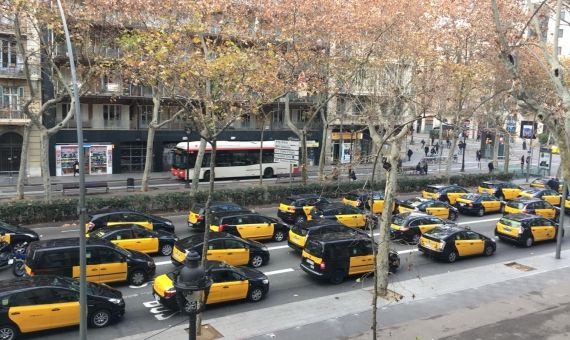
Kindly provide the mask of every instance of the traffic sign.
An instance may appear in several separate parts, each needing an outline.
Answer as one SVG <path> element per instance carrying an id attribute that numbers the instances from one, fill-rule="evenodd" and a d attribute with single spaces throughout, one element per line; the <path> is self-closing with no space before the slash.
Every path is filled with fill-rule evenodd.
<path id="1" fill-rule="evenodd" d="M 299 141 L 291 140 L 275 140 L 274 158 L 274 162 L 291 163 L 299 163 Z"/>

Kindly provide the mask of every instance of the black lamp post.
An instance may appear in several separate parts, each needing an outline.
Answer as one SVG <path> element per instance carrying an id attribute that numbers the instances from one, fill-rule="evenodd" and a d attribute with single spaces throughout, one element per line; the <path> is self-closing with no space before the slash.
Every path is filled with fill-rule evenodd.
<path id="1" fill-rule="evenodd" d="M 462 163 L 460 172 L 465 172 L 465 162 L 466 144 L 466 134 L 464 130 L 463 135 L 463 139 L 462 156 Z"/>
<path id="2" fill-rule="evenodd" d="M 191 132 L 192 132 L 190 125 L 187 124 L 184 129 L 186 136 L 183 138 L 187 140 L 186 167 L 186 179 L 185 188 L 190 188 L 190 180 L 189 176 L 190 162 L 190 155 L 189 148 Z"/>
<path id="3" fill-rule="evenodd" d="M 207 275 L 203 267 L 200 263 L 201 259 L 200 255 L 196 251 L 192 251 L 187 254 L 184 266 L 182 267 L 174 284 L 176 291 L 177 300 L 181 311 L 189 314 L 189 340 L 196 340 L 197 333 L 196 324 L 197 315 L 203 310 L 209 294 L 209 290 L 212 284 L 212 280 Z M 202 301 L 202 292 L 204 297 Z"/>

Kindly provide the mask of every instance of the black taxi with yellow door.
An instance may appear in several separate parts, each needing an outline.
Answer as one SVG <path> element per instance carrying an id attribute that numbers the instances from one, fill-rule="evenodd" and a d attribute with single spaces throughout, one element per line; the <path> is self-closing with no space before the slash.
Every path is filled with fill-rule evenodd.
<path id="1" fill-rule="evenodd" d="M 128 222 L 139 225 L 150 230 L 162 230 L 173 234 L 175 229 L 172 221 L 162 217 L 126 209 L 109 209 L 90 213 L 89 216 L 89 221 L 87 224 L 87 231 L 90 232 L 107 226 L 120 225 L 125 222 Z"/>
<path id="2" fill-rule="evenodd" d="M 553 178 L 537 178 L 530 182 L 529 186 L 533 188 L 547 188 L 548 186 L 548 182 Z M 558 186 L 558 192 L 561 193 L 563 192 L 564 181 L 558 181 L 559 185 Z"/>
<path id="3" fill-rule="evenodd" d="M 369 192 L 363 191 L 355 191 L 345 195 L 343 198 L 342 203 L 349 205 L 362 210 L 371 210 L 375 214 L 382 214 L 384 207 L 384 199 L 385 201 L 384 193 L 380 191 Z M 392 209 L 396 208 L 394 202 Z M 372 202 L 372 210 L 370 204 Z"/>
<path id="4" fill-rule="evenodd" d="M 357 208 L 341 203 L 332 203 L 326 205 L 315 207 L 311 213 L 313 219 L 325 219 L 337 222 L 348 227 L 355 228 L 366 228 L 368 219 L 366 213 Z M 373 228 L 377 223 L 377 217 L 372 215 L 371 220 Z"/>
<path id="5" fill-rule="evenodd" d="M 461 197 L 456 200 L 456 205 L 458 209 L 461 213 L 470 214 L 475 214 L 480 217 L 481 217 L 488 213 L 495 212 L 501 212 L 503 203 L 494 195 L 486 193 L 470 193 Z"/>
<path id="6" fill-rule="evenodd" d="M 399 240 L 415 244 L 418 242 L 422 234 L 438 226 L 453 223 L 434 216 L 419 212 L 408 212 L 394 215 L 393 214 L 390 229 L 390 238 L 394 240 Z"/>
<path id="7" fill-rule="evenodd" d="M 504 213 L 507 214 L 526 213 L 530 214 L 537 215 L 550 219 L 555 219 L 558 215 L 559 209 L 547 202 L 537 198 L 520 198 L 506 202 L 503 208 Z"/>
<path id="8" fill-rule="evenodd" d="M 293 225 L 288 235 L 288 243 L 289 247 L 296 251 L 301 252 L 304 248 L 306 241 L 310 236 L 333 232 L 339 232 L 346 231 L 366 234 L 366 231 L 359 229 L 348 227 L 336 221 L 328 219 L 312 219 L 312 220 Z"/>
<path id="9" fill-rule="evenodd" d="M 457 199 L 470 192 L 468 190 L 460 186 L 455 184 L 447 185 L 442 184 L 440 185 L 428 185 L 422 192 L 422 197 L 428 199 L 432 199 L 446 202 L 452 205 L 455 205 Z"/>
<path id="10" fill-rule="evenodd" d="M 104 239 L 113 243 L 125 249 L 138 251 L 149 254 L 158 254 L 164 256 L 170 256 L 172 252 L 174 243 L 179 239 L 175 235 L 161 230 L 157 231 L 147 229 L 135 224 L 126 223 L 124 224 L 111 227 L 105 227 L 89 233 L 87 237 Z"/>
<path id="11" fill-rule="evenodd" d="M 205 217 L 206 213 L 205 208 L 205 204 L 197 203 L 192 206 L 188 215 L 188 219 L 187 223 L 189 228 L 192 228 L 198 230 L 204 230 L 205 226 Z M 235 212 L 246 213 L 251 213 L 252 211 L 232 202 L 212 202 L 210 206 L 210 211 L 213 213 L 228 212 L 237 213 Z"/>
<path id="12" fill-rule="evenodd" d="M 520 195 L 521 198 L 526 198 L 530 199 L 535 198 L 541 199 L 551 204 L 556 206 L 560 206 L 561 198 L 561 194 L 556 191 L 549 188 L 530 188 L 522 191 Z"/>
<path id="13" fill-rule="evenodd" d="M 501 201 L 507 200 L 511 200 L 517 198 L 522 190 L 521 187 L 511 182 L 497 181 L 483 181 L 478 187 L 478 193 L 486 193 L 494 195 Z"/>
<path id="14" fill-rule="evenodd" d="M 526 247 L 531 247 L 535 242 L 551 240 L 556 240 L 558 229 L 558 224 L 551 220 L 540 216 L 523 213 L 517 213 L 515 214 L 509 214 L 504 216 L 497 222 L 494 233 L 501 240 L 511 241 Z M 564 236 L 564 232 L 562 229 L 562 236 Z"/>
<path id="15" fill-rule="evenodd" d="M 154 276 L 156 269 L 153 259 L 148 255 L 138 251 L 124 249 L 106 240 L 95 238 L 87 238 L 86 252 L 87 270 L 87 281 L 100 283 L 119 282 L 128 282 L 133 285 L 141 285 Z M 61 238 L 56 239 L 37 241 L 29 245 L 25 261 L 25 268 L 27 276 L 48 275 L 56 275 L 74 278 L 79 278 L 79 238 Z"/>
<path id="16" fill-rule="evenodd" d="M 246 299 L 253 302 L 259 302 L 266 296 L 269 290 L 269 278 L 261 272 L 255 269 L 246 267 L 235 267 L 219 261 L 213 261 L 207 260 L 204 266 L 205 273 L 213 280 L 206 302 L 207 305 L 219 303 Z M 179 309 L 174 282 L 176 281 L 182 267 L 179 267 L 168 273 L 160 275 L 155 278 L 153 283 L 152 290 L 154 296 L 162 305 L 175 310 Z M 184 306 L 184 312 L 190 312 L 190 306 L 187 301 Z"/>
<path id="17" fill-rule="evenodd" d="M 277 242 L 285 240 L 289 231 L 289 227 L 285 224 L 280 222 L 275 218 L 269 217 L 254 213 L 223 213 L 219 214 L 213 214 L 212 219 L 212 223 L 209 230 L 216 232 L 225 232 L 245 239 L 262 240 L 271 239 Z"/>
<path id="18" fill-rule="evenodd" d="M 450 263 L 454 262 L 459 258 L 478 255 L 491 256 L 496 250 L 496 244 L 494 240 L 486 236 L 469 229 L 452 225 L 448 226 L 447 225 L 434 228 L 422 235 L 418 244 L 419 251 L 434 258 L 444 260 Z"/>
<path id="19" fill-rule="evenodd" d="M 287 223 L 300 223 L 312 219 L 311 212 L 315 206 L 332 203 L 327 199 L 315 194 L 303 194 L 301 195 L 291 196 L 282 200 L 279 205 L 277 215 L 281 220 Z"/>
<path id="20" fill-rule="evenodd" d="M 254 241 L 240 238 L 236 236 L 223 232 L 211 232 L 209 235 L 207 256 L 207 260 L 213 260 L 222 261 L 234 266 L 249 265 L 255 268 L 261 267 L 269 262 L 270 256 L 269 250 L 264 244 Z M 193 235 L 177 241 L 174 246 L 171 258 L 173 264 L 178 265 L 183 264 L 188 252 L 194 251 L 201 256 L 203 248 L 203 235 Z"/>
<path id="21" fill-rule="evenodd" d="M 301 269 L 314 278 L 326 280 L 334 284 L 341 284 L 347 276 L 360 275 L 370 273 L 374 271 L 374 247 L 378 247 L 369 236 L 358 233 L 350 232 L 334 232 L 311 236 L 308 240 L 302 253 Z M 389 270 L 393 272 L 397 270 L 400 264 L 400 259 L 397 252 L 390 250 L 389 255 Z"/>
<path id="22" fill-rule="evenodd" d="M 20 334 L 26 334 L 41 331 L 78 325 L 80 321 L 79 282 L 70 278 L 58 276 L 45 275 L 34 277 L 25 277 L 0 281 L 0 340 L 16 340 Z M 125 312 L 125 304 L 121 292 L 108 286 L 94 283 L 89 283 L 87 287 L 87 320 L 90 327 L 97 328 L 102 328 L 121 318 Z"/>
<path id="23" fill-rule="evenodd" d="M 398 202 L 398 213 L 415 212 L 422 212 L 445 219 L 456 220 L 459 214 L 458 209 L 445 202 L 437 200 L 420 198 L 413 198 L 403 201 Z"/>

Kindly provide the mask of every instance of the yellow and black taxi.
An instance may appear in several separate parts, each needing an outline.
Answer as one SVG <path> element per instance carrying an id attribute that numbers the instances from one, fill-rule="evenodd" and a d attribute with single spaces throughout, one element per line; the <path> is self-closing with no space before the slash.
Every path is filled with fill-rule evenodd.
<path id="1" fill-rule="evenodd" d="M 454 262 L 459 258 L 478 255 L 482 255 L 489 256 L 493 255 L 496 250 L 496 244 L 494 240 L 486 236 L 466 228 L 455 226 L 441 226 L 433 229 L 423 234 L 418 244 L 418 248 L 421 252 L 437 259 L 444 260 L 450 263 Z"/>
<path id="2" fill-rule="evenodd" d="M 205 208 L 205 204 L 195 204 L 191 209 L 188 216 L 188 227 L 198 230 L 204 230 L 205 226 L 205 217 L 206 213 Z M 232 212 L 251 213 L 252 211 L 232 202 L 212 202 L 210 209 L 211 213 L 228 212 Z"/>
<path id="3" fill-rule="evenodd" d="M 133 285 L 141 285 L 154 276 L 156 268 L 154 261 L 149 255 L 137 251 L 124 249 L 106 240 L 95 238 L 88 238 L 86 249 L 87 273 L 87 280 L 100 283 L 119 282 L 126 281 Z M 50 275 L 56 275 L 75 278 L 79 278 L 79 238 L 62 238 L 33 242 L 28 248 L 25 261 L 25 268 L 27 276 Z"/>
<path id="4" fill-rule="evenodd" d="M 313 219 L 325 219 L 338 222 L 343 225 L 354 228 L 365 228 L 367 223 L 367 217 L 365 213 L 357 208 L 340 203 L 333 203 L 320 206 L 314 208 L 311 213 Z M 377 223 L 377 216 L 372 216 L 373 228 Z"/>
<path id="5" fill-rule="evenodd" d="M 288 226 L 278 221 L 277 219 L 253 213 L 227 213 L 213 214 L 212 219 L 212 223 L 209 230 L 216 232 L 224 232 L 246 239 L 260 240 L 267 239 L 271 239 L 277 242 L 280 242 L 286 239 L 289 230 Z"/>
<path id="6" fill-rule="evenodd" d="M 205 272 L 213 281 L 206 302 L 207 305 L 217 303 L 248 299 L 249 301 L 256 302 L 261 301 L 267 294 L 269 290 L 269 280 L 267 276 L 261 272 L 255 269 L 247 267 L 235 267 L 219 261 L 206 261 L 204 268 Z M 169 273 L 158 276 L 154 280 L 152 289 L 154 297 L 163 305 L 174 310 L 179 310 L 179 303 L 176 297 L 176 291 L 174 284 L 182 267 L 179 267 Z M 188 312 L 191 310 L 188 302 L 185 302 L 184 311 Z"/>
<path id="7" fill-rule="evenodd" d="M 346 194 L 343 198 L 342 203 L 364 210 L 371 210 L 375 214 L 382 214 L 384 207 L 384 193 L 376 191 L 374 192 L 364 192 L 357 191 Z M 372 201 L 372 209 L 370 209 L 370 204 Z M 395 202 L 392 207 L 395 208 Z"/>
<path id="8" fill-rule="evenodd" d="M 284 198 L 279 205 L 277 215 L 281 220 L 287 223 L 301 223 L 311 219 L 311 212 L 314 207 L 324 204 L 329 204 L 330 200 L 315 194 L 303 194 Z"/>
<path id="9" fill-rule="evenodd" d="M 522 190 L 522 188 L 514 183 L 501 181 L 483 181 L 478 187 L 478 193 L 488 193 L 494 195 L 502 201 L 509 200 L 517 198 Z"/>
<path id="10" fill-rule="evenodd" d="M 428 199 L 433 199 L 443 201 L 453 205 L 456 203 L 457 198 L 461 197 L 468 193 L 468 190 L 458 185 L 453 184 L 451 185 L 428 185 L 422 192 L 422 197 Z"/>
<path id="11" fill-rule="evenodd" d="M 364 230 L 348 227 L 339 223 L 338 222 L 326 219 L 314 219 L 302 223 L 293 225 L 288 235 L 288 243 L 289 247 L 296 251 L 301 251 L 303 250 L 307 239 L 312 235 L 316 235 L 333 232 L 340 232 L 345 231 L 362 233 L 367 234 Z"/>
<path id="12" fill-rule="evenodd" d="M 561 194 L 556 191 L 549 188 L 537 188 L 536 187 L 532 188 L 526 189 L 521 192 L 520 197 L 525 198 L 536 198 L 541 199 L 553 205 L 559 206 L 561 201 Z"/>
<path id="13" fill-rule="evenodd" d="M 207 256 L 207 260 L 211 260 L 222 261 L 234 266 L 247 265 L 257 268 L 267 264 L 269 262 L 270 256 L 267 246 L 261 243 L 255 241 L 243 239 L 224 232 L 211 232 L 209 235 Z M 178 265 L 183 264 L 188 252 L 194 251 L 201 256 L 203 248 L 203 235 L 193 235 L 176 241 L 171 258 L 173 264 Z"/>
<path id="14" fill-rule="evenodd" d="M 461 213 L 470 214 L 475 214 L 480 217 L 483 216 L 487 213 L 496 212 L 500 212 L 502 208 L 502 201 L 495 196 L 487 193 L 470 193 L 457 199 L 456 204 L 457 208 Z"/>
<path id="15" fill-rule="evenodd" d="M 157 231 L 147 229 L 135 224 L 127 223 L 119 226 L 107 227 L 99 229 L 88 234 L 90 238 L 98 238 L 107 240 L 125 249 L 138 251 L 149 254 L 159 254 L 163 256 L 169 256 L 172 254 L 173 246 L 177 239 L 175 235 L 161 230 Z"/>
<path id="16" fill-rule="evenodd" d="M 6 242 L 10 244 L 14 252 L 19 253 L 25 253 L 27 246 L 32 242 L 39 240 L 39 235 L 34 231 L 30 229 L 18 226 L 15 226 L 2 221 L 0 221 L 0 231 L 1 239 Z"/>
<path id="17" fill-rule="evenodd" d="M 418 242 L 422 234 L 438 226 L 439 226 L 451 223 L 438 217 L 418 212 L 408 212 L 394 215 L 393 214 L 390 229 L 390 238 L 394 240 L 399 240 L 416 244 Z"/>
<path id="18" fill-rule="evenodd" d="M 0 339 L 13 340 L 17 338 L 19 334 L 23 334 L 78 325 L 80 321 L 79 282 L 73 279 L 64 277 L 47 275 L 48 276 L 26 277 L 0 281 Z M 87 316 L 89 325 L 94 328 L 101 328 L 107 326 L 111 323 L 120 319 L 125 314 L 125 304 L 121 292 L 106 285 L 89 283 L 87 290 Z"/>
<path id="19" fill-rule="evenodd" d="M 536 242 L 550 240 L 555 240 L 557 236 L 558 226 L 556 222 L 540 216 L 521 213 L 504 215 L 497 223 L 495 229 L 495 235 L 501 240 L 508 240 L 527 247 L 531 247 Z M 562 231 L 562 236 L 564 236 L 564 231 Z"/>
<path id="20" fill-rule="evenodd" d="M 452 220 L 456 220 L 459 214 L 458 209 L 445 202 L 437 200 L 420 198 L 414 198 L 403 201 L 399 201 L 398 205 L 399 205 L 398 209 L 399 213 L 414 212 L 422 212 L 442 218 Z"/>
<path id="21" fill-rule="evenodd" d="M 163 230 L 167 232 L 174 233 L 174 224 L 169 220 L 159 216 L 128 210 L 111 209 L 92 213 L 89 216 L 89 221 L 87 224 L 88 233 L 89 232 L 108 226 L 125 222 L 130 222 L 141 226 L 151 230 Z"/>
<path id="22" fill-rule="evenodd" d="M 537 178 L 530 182 L 529 186 L 533 188 L 548 188 L 548 184 L 547 183 L 553 178 Z M 561 193 L 563 192 L 564 181 L 558 181 L 559 185 L 558 188 L 558 192 Z"/>
<path id="23" fill-rule="evenodd" d="M 334 284 L 339 284 L 343 282 L 345 278 L 352 275 L 365 274 L 370 273 L 374 271 L 374 247 L 378 247 L 370 237 L 359 233 L 349 232 L 334 232 L 311 236 L 308 240 L 302 253 L 301 269 L 314 278 L 326 280 Z M 400 259 L 398 254 L 394 251 L 389 251 L 389 269 L 392 273 L 397 270 L 400 264 Z"/>
<path id="24" fill-rule="evenodd" d="M 559 209 L 553 206 L 549 203 L 540 199 L 536 198 L 520 198 L 506 202 L 503 208 L 504 214 L 529 213 L 528 214 L 538 215 L 549 219 L 553 219 L 557 217 Z"/>

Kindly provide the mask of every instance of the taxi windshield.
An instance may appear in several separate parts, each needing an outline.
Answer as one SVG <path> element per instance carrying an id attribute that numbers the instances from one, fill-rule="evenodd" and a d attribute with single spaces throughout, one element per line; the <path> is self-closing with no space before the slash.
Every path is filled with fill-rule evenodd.
<path id="1" fill-rule="evenodd" d="M 435 193 L 439 192 L 439 188 L 429 186 L 425 188 L 425 191 L 431 193 Z"/>
<path id="2" fill-rule="evenodd" d="M 442 239 L 446 237 L 450 234 L 451 230 L 450 228 L 442 227 L 437 227 L 427 232 L 426 234 L 430 236 L 438 239 Z"/>
<path id="3" fill-rule="evenodd" d="M 521 222 L 512 220 L 510 219 L 502 218 L 499 222 L 504 225 L 514 227 L 519 227 L 521 226 Z"/>
<path id="4" fill-rule="evenodd" d="M 482 183 L 481 182 L 480 187 L 488 189 L 494 189 L 494 185 L 491 183 L 484 183 L 486 182 Z"/>
<path id="5" fill-rule="evenodd" d="M 480 195 L 473 193 L 469 193 L 461 197 L 463 199 L 474 201 L 481 197 Z"/>
<path id="6" fill-rule="evenodd" d="M 392 218 L 392 223 L 398 225 L 404 225 L 406 219 L 405 216 L 399 215 L 394 215 Z"/>
<path id="7" fill-rule="evenodd" d="M 509 201 L 507 204 L 507 206 L 517 209 L 524 209 L 525 204 L 521 202 Z"/>

